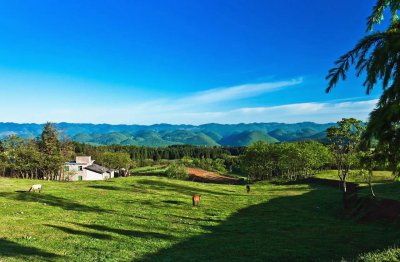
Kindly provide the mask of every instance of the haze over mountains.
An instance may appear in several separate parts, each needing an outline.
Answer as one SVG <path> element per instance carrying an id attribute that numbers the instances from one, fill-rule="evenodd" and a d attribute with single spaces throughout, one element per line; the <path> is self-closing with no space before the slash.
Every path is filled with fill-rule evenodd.
<path id="1" fill-rule="evenodd" d="M 151 125 L 147 126 L 143 125 L 120 125 L 98 124 L 83 124 L 61 123 L 56 124 L 62 135 L 67 137 L 73 141 L 95 145 L 113 145 L 162 146 L 185 144 L 205 146 L 246 146 L 256 141 L 264 141 L 272 143 L 290 141 L 313 140 L 323 140 L 326 135 L 326 129 L 331 126 L 335 125 L 334 123 L 320 124 L 309 122 L 303 122 L 294 124 L 276 123 L 227 124 L 217 124 L 213 123 L 196 126 L 194 125 L 182 125 L 160 124 Z M 23 137 L 36 137 L 40 135 L 44 125 L 42 124 L 32 124 L 0 123 L 0 139 L 13 134 Z"/>

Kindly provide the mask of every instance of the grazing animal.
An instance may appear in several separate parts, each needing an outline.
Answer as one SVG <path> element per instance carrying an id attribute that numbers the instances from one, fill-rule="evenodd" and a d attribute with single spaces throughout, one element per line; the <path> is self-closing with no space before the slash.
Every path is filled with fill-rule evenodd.
<path id="1" fill-rule="evenodd" d="M 193 201 L 193 206 L 200 206 L 201 202 L 201 195 L 197 194 L 194 194 L 192 199 Z"/>
<path id="2" fill-rule="evenodd" d="M 40 184 L 36 184 L 38 185 L 33 185 L 29 190 L 29 192 L 34 192 L 39 191 L 40 194 L 42 190 L 42 185 Z"/>
<path id="3" fill-rule="evenodd" d="M 247 193 L 249 194 L 251 189 L 250 186 L 250 184 L 247 184 L 246 187 Z"/>

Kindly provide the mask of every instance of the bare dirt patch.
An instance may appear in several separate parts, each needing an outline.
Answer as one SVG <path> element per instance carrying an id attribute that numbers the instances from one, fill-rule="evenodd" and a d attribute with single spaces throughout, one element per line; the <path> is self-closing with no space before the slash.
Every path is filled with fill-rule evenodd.
<path id="1" fill-rule="evenodd" d="M 192 181 L 199 182 L 207 183 L 228 184 L 242 184 L 243 180 L 241 179 L 229 177 L 220 175 L 214 172 L 208 171 L 198 168 L 188 168 L 188 170 L 189 176 Z"/>

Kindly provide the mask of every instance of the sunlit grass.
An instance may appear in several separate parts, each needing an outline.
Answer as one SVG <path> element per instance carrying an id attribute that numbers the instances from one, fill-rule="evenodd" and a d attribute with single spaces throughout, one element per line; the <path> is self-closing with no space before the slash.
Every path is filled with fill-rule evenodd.
<path id="1" fill-rule="evenodd" d="M 244 186 L 204 184 L 185 181 L 171 180 L 161 177 L 130 177 L 96 182 L 58 182 L 23 180 L 0 178 L 0 260 L 11 261 L 65 260 L 80 261 L 128 261 L 135 260 L 188 261 L 214 260 L 229 261 L 261 261 L 277 259 L 284 260 L 339 260 L 343 258 L 352 259 L 362 253 L 394 245 L 399 237 L 395 230 L 383 225 L 361 225 L 340 216 L 341 198 L 337 189 L 323 186 L 299 185 L 276 185 L 265 182 L 253 184 L 251 194 L 247 195 Z M 194 193 L 202 194 L 202 206 L 198 208 L 191 207 L 191 198 Z M 40 193 L 25 193 L 33 183 L 42 183 L 44 191 Z"/>
<path id="2" fill-rule="evenodd" d="M 380 183 L 393 182 L 394 178 L 391 172 L 389 171 L 373 171 L 373 175 L 372 180 L 373 183 Z M 350 182 L 364 183 L 366 182 L 365 178 L 361 175 L 359 170 L 351 170 L 349 176 L 348 174 L 347 181 Z M 325 171 L 320 172 L 315 176 L 318 178 L 323 178 L 328 179 L 339 180 L 338 174 L 338 170 L 327 170 Z"/>

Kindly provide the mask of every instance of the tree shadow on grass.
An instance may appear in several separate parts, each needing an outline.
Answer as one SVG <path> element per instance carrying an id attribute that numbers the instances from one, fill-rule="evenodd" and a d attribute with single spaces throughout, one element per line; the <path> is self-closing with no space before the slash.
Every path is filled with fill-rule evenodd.
<path id="1" fill-rule="evenodd" d="M 84 205 L 68 199 L 42 193 L 31 193 L 27 192 L 15 193 L 4 192 L 0 193 L 0 197 L 2 197 L 23 202 L 42 203 L 51 206 L 59 207 L 65 210 L 85 212 L 106 213 L 112 213 L 112 211 L 104 209 L 99 207 L 95 207 Z"/>
<path id="2" fill-rule="evenodd" d="M 373 185 L 373 188 L 377 198 L 379 199 L 386 198 L 398 200 L 400 201 L 399 191 L 400 189 L 400 182 L 388 182 L 390 183 L 377 184 Z M 366 196 L 370 196 L 371 194 L 370 189 L 367 187 L 363 187 L 359 194 L 360 195 Z"/>
<path id="3" fill-rule="evenodd" d="M 104 232 L 108 232 L 117 234 L 130 237 L 145 238 L 170 239 L 169 240 L 174 239 L 176 238 L 172 236 L 155 232 L 145 232 L 133 230 L 120 229 L 116 228 L 112 228 L 107 226 L 101 225 L 92 224 L 90 225 L 78 223 L 73 223 L 79 226 L 94 230 L 96 230 Z"/>
<path id="4" fill-rule="evenodd" d="M 4 258 L 10 257 L 14 257 L 18 258 L 22 260 L 27 258 L 31 259 L 36 256 L 37 260 L 44 261 L 51 260 L 53 258 L 59 257 L 55 254 L 46 252 L 36 248 L 32 247 L 27 247 L 11 241 L 4 239 L 0 239 L 0 262 Z"/>
<path id="5" fill-rule="evenodd" d="M 186 205 L 187 203 L 182 201 L 172 200 L 162 200 L 164 201 L 160 201 L 163 203 L 175 205 Z"/>
<path id="6" fill-rule="evenodd" d="M 199 222 L 208 222 L 219 223 L 224 221 L 220 219 L 208 218 L 195 218 L 183 216 L 173 215 L 171 214 L 170 216 L 178 219 L 194 221 Z"/>
<path id="7" fill-rule="evenodd" d="M 190 206 L 192 205 L 191 201 L 193 200 L 189 199 L 191 200 L 187 202 L 176 200 L 164 200 L 160 201 L 148 200 L 135 200 L 137 201 L 129 200 L 128 200 L 123 201 L 127 204 L 139 203 L 141 205 L 146 205 L 153 208 L 160 208 L 164 206 L 165 207 L 166 206 L 165 204 L 177 206 L 182 206 L 182 205 L 186 206 Z"/>
<path id="8" fill-rule="evenodd" d="M 120 191 L 125 189 L 119 187 L 113 186 L 96 185 L 95 185 L 91 186 L 87 186 L 90 188 L 98 189 L 109 190 Z"/>
<path id="9" fill-rule="evenodd" d="M 196 193 L 201 193 L 199 194 L 206 193 L 216 195 L 229 195 L 229 194 L 221 192 L 210 190 L 209 190 L 202 188 L 193 187 L 181 185 L 179 185 L 175 183 L 170 183 L 165 181 L 147 180 L 141 180 L 137 182 L 139 183 L 139 184 L 152 186 L 152 188 L 159 190 L 165 190 L 170 191 L 177 192 L 188 195 L 192 195 Z"/>
<path id="10" fill-rule="evenodd" d="M 289 196 L 276 198 L 264 203 L 248 207 L 238 211 L 225 221 L 215 226 L 207 226 L 202 228 L 211 232 L 190 238 L 167 249 L 143 257 L 140 261 L 278 261 L 339 261 L 343 258 L 351 261 L 361 253 L 373 250 L 386 248 L 400 243 L 400 231 L 392 225 L 378 224 L 358 224 L 351 220 L 339 216 L 342 204 L 341 194 L 337 189 L 324 186 L 312 185 L 312 191 L 301 195 Z"/>
<path id="11" fill-rule="evenodd" d="M 88 237 L 93 238 L 105 240 L 103 239 L 111 239 L 112 237 L 106 234 L 97 233 L 89 232 L 82 231 L 70 228 L 60 226 L 52 225 L 45 225 L 62 231 L 68 234 L 79 235 Z"/>

